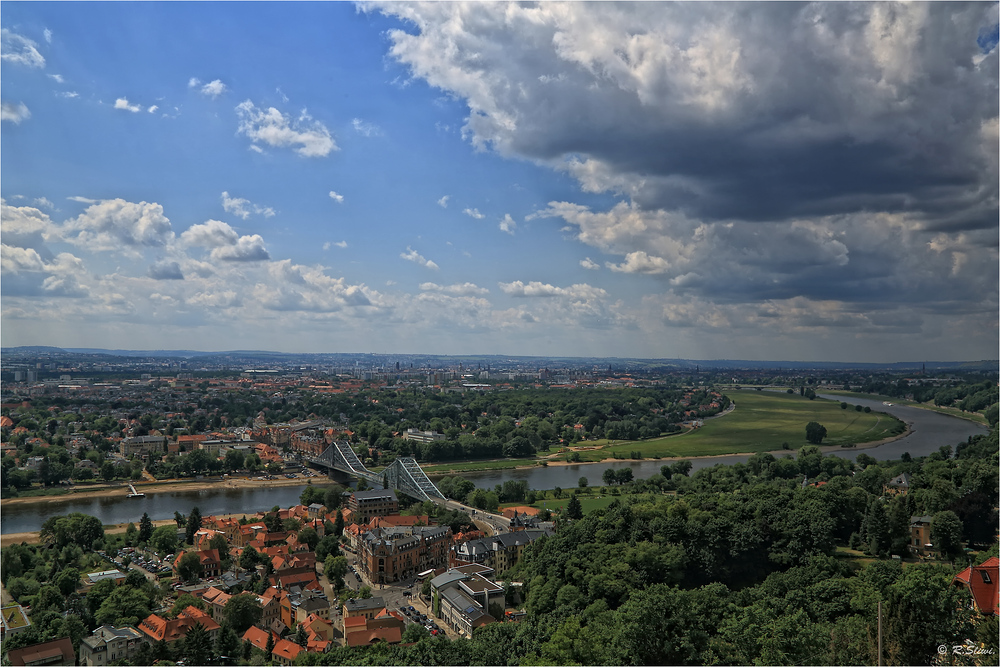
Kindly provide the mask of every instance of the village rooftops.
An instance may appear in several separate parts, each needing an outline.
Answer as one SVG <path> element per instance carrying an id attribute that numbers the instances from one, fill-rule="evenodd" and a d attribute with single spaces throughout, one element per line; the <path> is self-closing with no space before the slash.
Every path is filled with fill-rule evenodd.
<path id="1" fill-rule="evenodd" d="M 385 603 L 382 597 L 373 597 L 366 599 L 350 599 L 345 602 L 345 607 L 348 612 L 359 612 L 384 608 Z"/>

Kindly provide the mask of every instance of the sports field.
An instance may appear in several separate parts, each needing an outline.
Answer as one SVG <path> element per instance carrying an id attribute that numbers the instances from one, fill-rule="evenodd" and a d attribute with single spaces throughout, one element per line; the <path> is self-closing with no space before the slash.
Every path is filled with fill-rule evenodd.
<path id="1" fill-rule="evenodd" d="M 885 413 L 873 411 L 869 413 L 857 412 L 851 404 L 845 411 L 838 402 L 818 398 L 811 400 L 798 395 L 743 390 L 726 393 L 737 405 L 733 411 L 719 418 L 706 420 L 703 426 L 688 433 L 640 442 L 630 442 L 580 453 L 582 461 L 598 461 L 609 457 L 616 453 L 625 457 L 637 450 L 644 458 L 700 456 L 780 450 L 786 442 L 789 449 L 796 449 L 809 444 L 804 437 L 807 422 L 816 421 L 826 427 L 828 434 L 822 445 L 860 444 L 879 440 L 901 433 L 904 427 L 901 421 Z"/>

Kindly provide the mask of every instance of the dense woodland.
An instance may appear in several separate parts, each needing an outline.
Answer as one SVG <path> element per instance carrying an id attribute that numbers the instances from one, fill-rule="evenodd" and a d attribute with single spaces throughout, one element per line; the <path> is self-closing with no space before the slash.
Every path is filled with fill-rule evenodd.
<path id="1" fill-rule="evenodd" d="M 340 648 L 327 655 L 307 655 L 299 659 L 310 664 L 875 664 L 877 602 L 882 600 L 885 664 L 931 664 L 939 644 L 954 645 L 970 639 L 998 652 L 998 622 L 972 611 L 970 594 L 951 584 L 957 570 L 996 554 L 998 441 L 995 428 L 989 435 L 921 459 L 885 463 L 863 458 L 857 466 L 807 448 L 798 460 L 759 455 L 746 464 L 702 469 L 689 478 L 682 471 L 627 483 L 623 489 L 633 493 L 576 521 L 560 519 L 558 535 L 538 541 L 506 577 L 524 582 L 527 617 L 523 622 L 495 624 L 476 631 L 472 641 L 451 641 L 428 638 L 413 646 L 379 646 L 362 650 Z M 904 552 L 911 515 L 932 515 L 932 540 L 948 547 L 937 562 L 920 563 L 892 559 L 893 552 Z M 884 496 L 882 484 L 904 470 L 912 474 L 912 492 L 903 496 Z M 826 484 L 802 486 L 803 473 Z M 973 664 L 974 657 L 954 656 L 955 664 Z M 963 543 L 982 550 L 973 555 L 962 548 Z M 993 664 L 993 657 L 984 655 L 979 664 Z"/>

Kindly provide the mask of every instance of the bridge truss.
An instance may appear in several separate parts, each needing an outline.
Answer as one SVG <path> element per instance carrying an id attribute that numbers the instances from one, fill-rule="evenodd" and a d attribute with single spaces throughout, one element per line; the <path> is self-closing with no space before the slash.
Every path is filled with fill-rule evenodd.
<path id="1" fill-rule="evenodd" d="M 442 501 L 446 498 L 427 476 L 413 458 L 406 457 L 398 458 L 382 472 L 378 473 L 370 471 L 365 467 L 347 442 L 337 441 L 317 457 L 303 457 L 308 461 L 316 465 L 332 468 L 384 487 L 396 489 L 411 496 L 423 500 Z"/>

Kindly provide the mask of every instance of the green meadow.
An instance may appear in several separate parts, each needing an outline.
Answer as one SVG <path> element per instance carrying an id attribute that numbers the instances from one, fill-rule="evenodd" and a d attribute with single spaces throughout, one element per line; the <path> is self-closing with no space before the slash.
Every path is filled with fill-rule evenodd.
<path id="1" fill-rule="evenodd" d="M 580 451 L 581 461 L 597 461 L 614 456 L 628 458 L 632 452 L 640 452 L 643 458 L 682 457 L 762 452 L 783 449 L 786 442 L 789 449 L 796 449 L 809 444 L 804 437 L 807 422 L 816 421 L 826 427 L 828 436 L 823 440 L 822 445 L 852 445 L 875 441 L 901 433 L 904 427 L 901 421 L 885 413 L 874 411 L 867 413 L 856 411 L 852 404 L 844 411 L 838 402 L 818 398 L 810 400 L 797 394 L 743 390 L 726 392 L 737 406 L 733 411 L 719 418 L 706 420 L 702 427 L 683 434 L 648 440 L 611 445 L 598 450 Z"/>

